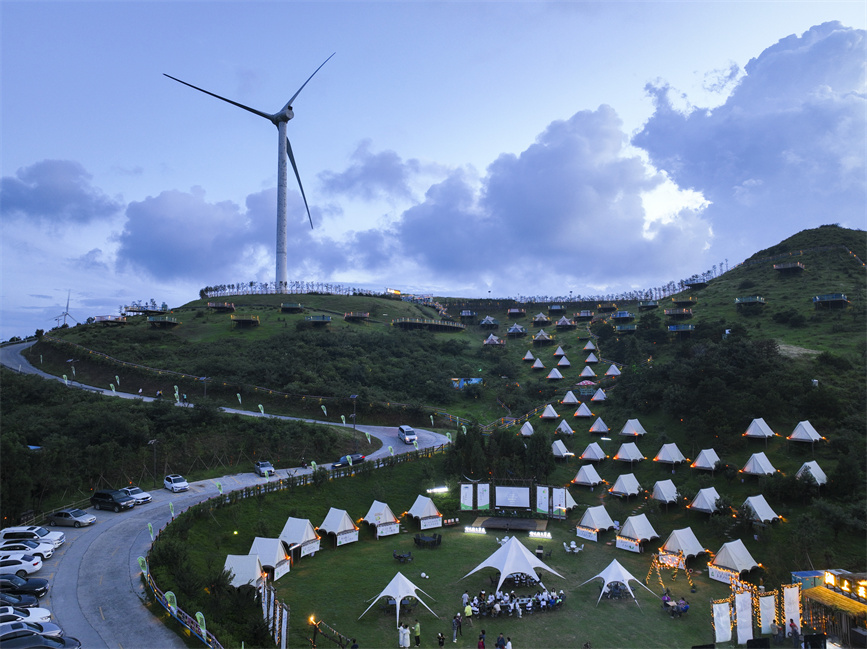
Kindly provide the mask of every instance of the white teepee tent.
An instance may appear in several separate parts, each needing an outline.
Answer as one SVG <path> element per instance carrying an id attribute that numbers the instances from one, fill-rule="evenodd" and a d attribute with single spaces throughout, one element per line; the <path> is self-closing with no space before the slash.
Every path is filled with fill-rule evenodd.
<path id="1" fill-rule="evenodd" d="M 571 391 L 567 391 L 562 400 L 561 399 L 561 404 L 576 404 L 581 402 L 577 398 Z"/>
<path id="2" fill-rule="evenodd" d="M 792 433 L 787 439 L 791 441 L 808 442 L 810 443 L 826 439 L 818 433 L 809 421 L 800 421 Z"/>
<path id="3" fill-rule="evenodd" d="M 559 417 L 559 416 L 556 412 L 551 404 L 547 404 L 543 412 L 540 416 L 540 418 L 545 419 L 555 419 Z"/>
<path id="4" fill-rule="evenodd" d="M 535 357 L 534 356 L 530 350 L 528 350 L 524 356 L 522 360 L 527 361 L 534 361 Z"/>
<path id="5" fill-rule="evenodd" d="M 581 404 L 574 414 L 573 416 L 578 417 L 589 417 L 594 416 L 587 405 L 581 402 Z"/>
<path id="6" fill-rule="evenodd" d="M 597 363 L 598 359 L 595 355 L 595 354 L 591 352 L 585 360 L 585 363 L 588 364 L 593 363 Z"/>
<path id="7" fill-rule="evenodd" d="M 536 359 L 532 366 L 532 369 L 536 370 L 541 369 L 545 369 L 545 367 L 541 360 L 542 359 Z"/>
<path id="8" fill-rule="evenodd" d="M 604 506 L 601 505 L 593 507 L 588 507 L 581 519 L 578 525 L 598 531 L 608 530 L 615 527 L 615 523 L 611 518 Z"/>
<path id="9" fill-rule="evenodd" d="M 555 440 L 552 444 L 552 451 L 555 457 L 561 458 L 565 458 L 574 457 L 575 454 L 568 450 L 562 440 Z"/>
<path id="10" fill-rule="evenodd" d="M 526 421 L 521 427 L 520 431 L 520 435 L 524 437 L 528 437 L 534 435 L 534 429 L 532 425 L 529 421 Z"/>
<path id="11" fill-rule="evenodd" d="M 558 361 L 557 365 L 558 367 L 567 368 L 571 367 L 571 363 L 568 359 L 568 358 L 564 356 Z"/>
<path id="12" fill-rule="evenodd" d="M 616 376 L 620 376 L 621 372 L 616 365 L 612 364 L 609 368 L 605 373 L 605 376 L 613 377 Z"/>
<path id="13" fill-rule="evenodd" d="M 593 342 L 592 341 L 588 341 L 588 342 L 583 348 L 584 351 L 594 351 L 597 349 Z"/>
<path id="14" fill-rule="evenodd" d="M 549 373 L 546 378 L 552 380 L 561 380 L 564 378 L 560 371 L 556 368 L 553 368 Z"/>
<path id="15" fill-rule="evenodd" d="M 385 597 L 391 598 L 394 602 L 396 611 L 396 625 L 399 625 L 400 613 L 400 602 L 405 598 L 409 596 L 413 597 L 435 616 L 439 619 L 439 616 L 417 595 L 420 593 L 430 597 L 426 592 L 416 586 L 408 579 L 399 572 L 398 572 L 385 588 L 377 595 L 371 598 L 372 602 L 370 606 L 360 615 L 358 619 L 368 612 L 379 599 Z"/>
<path id="16" fill-rule="evenodd" d="M 615 558 L 603 571 L 579 585 L 579 587 L 584 585 L 597 578 L 602 579 L 602 586 L 597 603 L 597 607 L 608 584 L 615 582 L 623 584 L 637 605 L 638 603 L 633 591 L 629 584 L 630 581 L 634 581 L 647 590 L 655 596 L 657 595 L 643 583 L 630 574 Z"/>
<path id="17" fill-rule="evenodd" d="M 232 573 L 231 585 L 237 588 L 246 585 L 250 585 L 258 587 L 264 579 L 264 571 L 258 555 L 227 555 L 224 565 L 224 569 Z"/>
<path id="18" fill-rule="evenodd" d="M 732 570 L 738 573 L 751 570 L 759 565 L 749 553 L 742 540 L 739 539 L 731 542 L 725 543 L 717 553 L 711 564 Z"/>
<path id="19" fill-rule="evenodd" d="M 561 348 L 563 347 L 558 346 L 557 350 L 552 354 L 556 357 L 561 357 L 565 356 L 565 351 Z"/>
<path id="20" fill-rule="evenodd" d="M 601 402 L 606 400 L 606 395 L 602 388 L 598 388 L 591 398 L 591 402 Z"/>
<path id="21" fill-rule="evenodd" d="M 596 377 L 596 375 L 593 371 L 591 367 L 587 366 L 585 366 L 581 372 L 579 376 L 582 377 Z"/>

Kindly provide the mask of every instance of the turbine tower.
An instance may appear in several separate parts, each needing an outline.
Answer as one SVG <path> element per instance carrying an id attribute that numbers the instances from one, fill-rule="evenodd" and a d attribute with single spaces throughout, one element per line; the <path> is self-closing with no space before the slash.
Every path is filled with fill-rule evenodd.
<path id="1" fill-rule="evenodd" d="M 292 104 L 303 89 L 312 78 L 334 55 L 334 52 L 309 77 L 283 107 L 279 112 L 271 114 L 252 108 L 218 95 L 166 74 L 164 76 L 268 120 L 278 128 L 278 181 L 277 214 L 276 269 L 276 280 L 279 291 L 284 291 L 288 284 L 287 259 L 287 202 L 288 180 L 287 157 L 293 168 L 299 187 L 311 227 L 313 228 L 312 219 L 292 149 L 287 134 L 287 124 L 294 116 Z"/>

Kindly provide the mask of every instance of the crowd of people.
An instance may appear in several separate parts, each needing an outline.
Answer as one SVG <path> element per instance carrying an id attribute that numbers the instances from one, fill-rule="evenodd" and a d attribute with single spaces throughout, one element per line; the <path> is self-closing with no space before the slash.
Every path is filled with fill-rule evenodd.
<path id="1" fill-rule="evenodd" d="M 532 613 L 536 611 L 554 610 L 562 605 L 564 595 L 563 591 L 550 591 L 540 582 L 540 589 L 533 596 L 520 598 L 512 591 L 497 590 L 496 592 L 487 593 L 483 590 L 476 595 L 471 597 L 467 590 L 462 596 L 461 604 L 464 619 L 487 616 L 496 617 L 503 614 L 513 616 L 522 617 L 524 613 Z"/>

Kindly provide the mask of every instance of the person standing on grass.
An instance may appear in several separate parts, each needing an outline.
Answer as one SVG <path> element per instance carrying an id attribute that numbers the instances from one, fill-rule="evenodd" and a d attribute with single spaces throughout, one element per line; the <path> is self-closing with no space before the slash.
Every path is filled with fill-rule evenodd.
<path id="1" fill-rule="evenodd" d="M 438 646 L 440 647 L 444 647 L 445 639 L 444 635 L 440 631 L 437 635 Z"/>
<path id="2" fill-rule="evenodd" d="M 453 630 L 453 643 L 457 643 L 457 638 L 458 632 L 460 628 L 460 621 L 459 614 L 456 614 L 453 618 L 452 624 Z"/>
<path id="3" fill-rule="evenodd" d="M 512 638 L 508 637 L 507 636 L 506 641 L 505 649 L 513 649 L 511 639 Z"/>
<path id="4" fill-rule="evenodd" d="M 496 641 L 495 646 L 498 649 L 505 649 L 506 643 L 506 641 L 502 633 L 500 633 Z"/>
<path id="5" fill-rule="evenodd" d="M 420 623 L 418 619 L 416 619 L 414 628 L 415 644 L 416 648 L 420 646 L 420 640 L 421 630 Z"/>
<path id="6" fill-rule="evenodd" d="M 471 627 L 473 626 L 472 614 L 473 612 L 471 605 L 468 603 L 464 610 L 464 619 L 466 619 Z"/>

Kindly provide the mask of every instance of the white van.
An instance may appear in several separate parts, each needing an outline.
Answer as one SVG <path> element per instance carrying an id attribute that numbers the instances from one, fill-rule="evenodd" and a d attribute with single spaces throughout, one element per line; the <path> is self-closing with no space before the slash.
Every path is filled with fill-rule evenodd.
<path id="1" fill-rule="evenodd" d="M 398 436 L 403 442 L 407 444 L 411 444 L 417 441 L 417 436 L 413 428 L 407 425 L 401 425 L 398 429 Z"/>
<path id="2" fill-rule="evenodd" d="M 0 533 L 0 541 L 10 541 L 31 540 L 39 542 L 52 543 L 56 549 L 65 543 L 65 534 L 61 532 L 51 532 L 42 527 L 36 526 L 17 526 L 3 529 Z"/>

